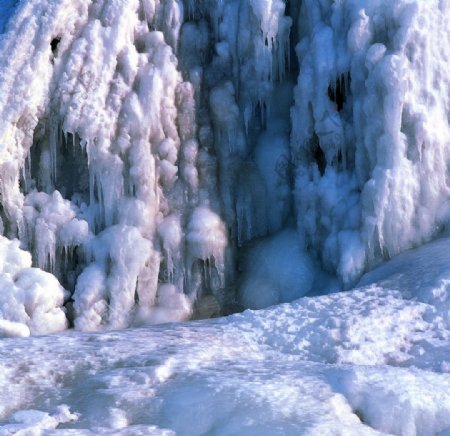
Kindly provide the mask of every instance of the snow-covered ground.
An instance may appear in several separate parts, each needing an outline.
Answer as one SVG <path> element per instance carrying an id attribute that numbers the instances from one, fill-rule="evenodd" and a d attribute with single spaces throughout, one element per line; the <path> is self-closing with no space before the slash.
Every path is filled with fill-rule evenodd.
<path id="1" fill-rule="evenodd" d="M 443 238 L 423 247 L 403 254 L 363 277 L 361 283 L 353 291 L 303 299 L 259 311 L 250 311 L 220 319 L 99 333 L 66 332 L 61 335 L 0 340 L 0 435 L 19 434 L 73 435 L 88 434 L 163 435 L 353 435 L 386 434 L 409 435 L 450 435 L 450 299 L 448 293 L 450 282 L 450 238 Z"/>

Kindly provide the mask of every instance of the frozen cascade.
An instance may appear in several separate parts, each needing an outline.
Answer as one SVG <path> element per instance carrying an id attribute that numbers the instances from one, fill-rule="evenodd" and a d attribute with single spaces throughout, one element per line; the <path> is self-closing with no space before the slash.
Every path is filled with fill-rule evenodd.
<path id="1" fill-rule="evenodd" d="M 450 53 L 449 34 L 449 6 L 447 1 L 404 1 L 392 3 L 383 1 L 352 1 L 340 3 L 304 1 L 299 16 L 299 43 L 296 48 L 300 66 L 292 117 L 291 151 L 296 167 L 295 191 L 298 229 L 302 239 L 321 260 L 326 269 L 336 272 L 345 286 L 351 286 L 364 270 L 411 247 L 420 245 L 438 233 L 449 220 L 449 189 L 447 173 L 449 160 L 450 132 L 449 122 L 450 100 L 448 61 Z"/>
<path id="2" fill-rule="evenodd" d="M 0 311 L 1 332 L 20 335 L 61 330 L 67 326 L 63 311 L 78 330 L 114 328 L 229 313 L 240 307 L 260 307 L 297 298 L 322 285 L 327 273 L 338 278 L 341 287 L 351 287 L 360 276 L 381 260 L 429 240 L 443 228 L 450 218 L 447 173 L 450 138 L 448 8 L 446 1 L 353 0 L 345 2 L 262 0 L 25 0 L 16 5 L 0 39 L 0 227 L 2 256 L 24 256 L 30 251 L 35 269 L 27 259 L 13 275 L 6 267 L 10 262 L 0 257 L 0 278 L 15 283 L 1 298 L 15 298 L 16 309 Z M 24 288 L 30 299 L 34 291 L 40 303 L 22 310 Z M 48 302 L 42 303 L 42 288 L 30 286 L 34 275 L 36 283 L 48 283 Z M 44 307 L 45 318 L 33 314 Z"/>

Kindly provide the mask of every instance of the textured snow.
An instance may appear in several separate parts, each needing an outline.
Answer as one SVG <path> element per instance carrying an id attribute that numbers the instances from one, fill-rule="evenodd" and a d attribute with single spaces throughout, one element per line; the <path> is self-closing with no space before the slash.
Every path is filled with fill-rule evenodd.
<path id="1" fill-rule="evenodd" d="M 257 311 L 248 311 L 221 319 L 174 324 L 93 334 L 72 331 L 52 336 L 0 340 L 0 434 L 43 434 L 86 434 L 273 435 L 374 434 L 424 435 L 447 434 L 450 430 L 450 327 L 448 295 L 443 293 L 442 284 L 450 281 L 450 239 L 446 238 L 400 256 L 364 277 L 355 290 L 312 298 L 301 298 L 295 302 Z"/>

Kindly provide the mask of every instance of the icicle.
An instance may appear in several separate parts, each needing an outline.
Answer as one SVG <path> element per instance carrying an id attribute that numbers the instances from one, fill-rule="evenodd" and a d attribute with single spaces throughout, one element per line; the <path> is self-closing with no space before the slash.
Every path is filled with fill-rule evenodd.
<path id="1" fill-rule="evenodd" d="M 55 121 L 51 115 L 49 121 L 50 128 L 49 141 L 50 148 L 51 168 L 51 179 L 54 184 L 56 180 L 57 168 L 57 150 L 59 142 L 58 140 L 59 138 L 58 123 L 56 119 Z"/>

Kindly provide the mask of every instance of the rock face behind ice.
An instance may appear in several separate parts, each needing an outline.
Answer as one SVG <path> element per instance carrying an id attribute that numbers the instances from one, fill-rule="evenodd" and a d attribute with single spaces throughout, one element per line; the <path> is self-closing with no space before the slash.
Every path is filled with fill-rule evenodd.
<path id="1" fill-rule="evenodd" d="M 337 277 L 342 287 L 349 287 L 377 262 L 431 239 L 448 220 L 449 93 L 448 62 L 450 51 L 447 2 L 435 0 L 322 2 L 317 0 L 298 2 L 242 0 L 156 1 L 29 0 L 3 3 L 9 22 L 0 25 L 0 102 L 0 233 L 10 240 L 17 239 L 32 255 L 33 265 L 52 273 L 69 292 L 75 327 L 85 330 L 184 319 L 196 315 L 196 302 L 214 301 L 222 312 L 238 300 L 243 307 L 261 307 L 300 296 L 321 284 L 322 270 Z M 255 266 L 248 256 L 271 265 L 267 272 Z M 60 307 L 48 293 L 50 307 Z M 295 253 L 279 261 L 278 253 Z M 4 314 L 4 321 L 16 322 Z"/>

